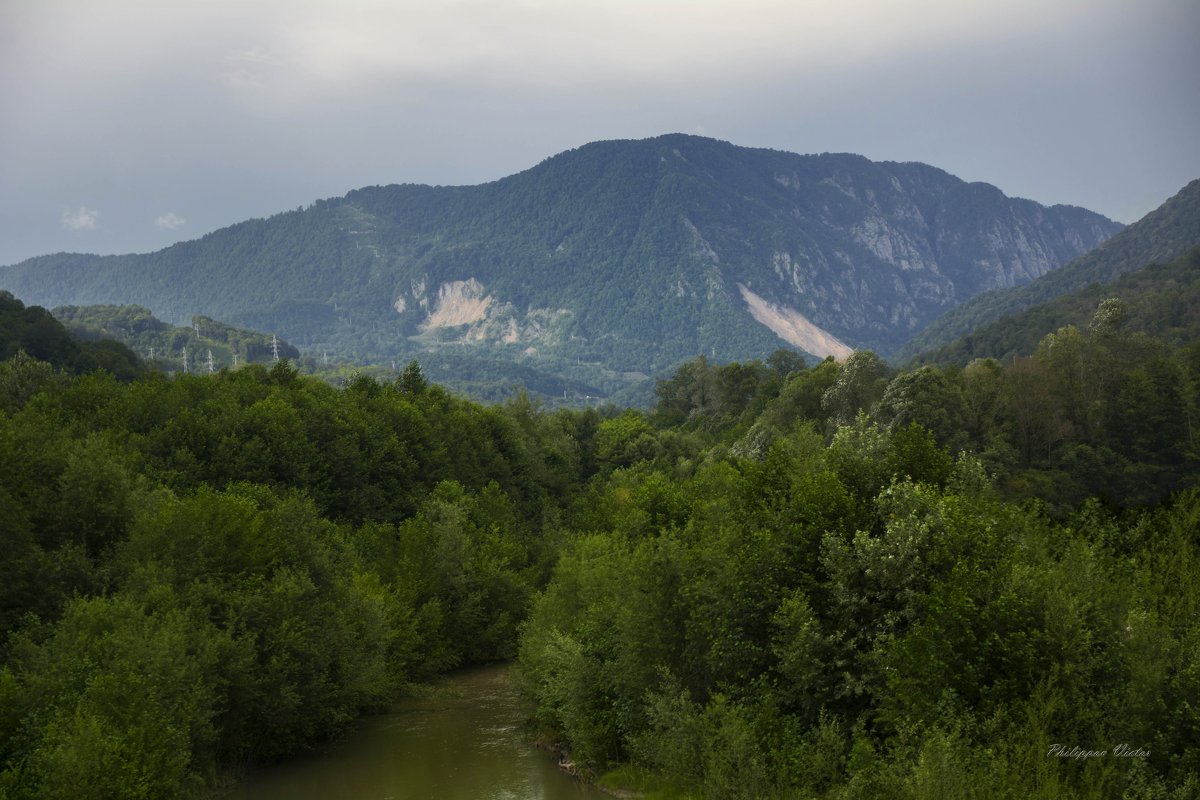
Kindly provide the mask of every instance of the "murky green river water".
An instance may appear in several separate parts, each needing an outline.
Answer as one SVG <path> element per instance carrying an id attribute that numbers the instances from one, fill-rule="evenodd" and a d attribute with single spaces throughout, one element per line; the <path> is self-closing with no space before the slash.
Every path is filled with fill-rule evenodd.
<path id="1" fill-rule="evenodd" d="M 366 719 L 329 752 L 250 773 L 226 798 L 237 800 L 596 800 L 607 796 L 558 769 L 555 755 L 528 746 L 522 735 L 527 710 L 508 678 L 508 666 L 500 665 L 461 671 L 440 681 L 431 698 L 405 700 L 388 713 Z"/>

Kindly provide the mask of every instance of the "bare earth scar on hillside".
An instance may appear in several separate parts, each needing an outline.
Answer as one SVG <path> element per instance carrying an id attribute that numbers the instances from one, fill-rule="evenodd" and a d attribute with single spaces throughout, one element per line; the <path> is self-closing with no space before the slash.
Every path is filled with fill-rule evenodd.
<path id="1" fill-rule="evenodd" d="M 767 327 L 781 338 L 811 354 L 824 358 L 831 355 L 841 361 L 853 353 L 853 349 L 811 322 L 797 311 L 788 307 L 774 304 L 755 294 L 739 282 L 738 287 L 754 319 Z"/>

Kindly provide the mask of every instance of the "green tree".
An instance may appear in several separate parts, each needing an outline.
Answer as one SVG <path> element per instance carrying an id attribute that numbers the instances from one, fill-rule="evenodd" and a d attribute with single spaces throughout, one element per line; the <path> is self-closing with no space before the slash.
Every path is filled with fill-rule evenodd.
<path id="1" fill-rule="evenodd" d="M 877 416 L 894 431 L 915 423 L 929 431 L 940 444 L 960 449 L 966 445 L 962 422 L 966 412 L 961 390 L 940 371 L 928 366 L 896 376 L 888 385 L 879 404 Z"/>
<path id="2" fill-rule="evenodd" d="M 859 350 L 850 356 L 839 366 L 836 380 L 822 396 L 821 404 L 833 425 L 849 425 L 860 411 L 870 413 L 875 405 L 883 396 L 887 383 L 888 367 L 874 352 Z"/>

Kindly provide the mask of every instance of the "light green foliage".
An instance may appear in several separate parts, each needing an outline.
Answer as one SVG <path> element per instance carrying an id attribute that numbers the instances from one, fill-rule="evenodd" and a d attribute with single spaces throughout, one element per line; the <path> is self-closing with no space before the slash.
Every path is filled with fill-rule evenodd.
<path id="1" fill-rule="evenodd" d="M 171 798 L 196 791 L 211 766 L 217 739 L 218 698 L 213 686 L 220 667 L 222 640 L 208 623 L 174 606 L 170 597 L 160 592 L 150 606 L 125 597 L 78 600 L 70 604 L 51 638 L 41 646 L 18 638 L 13 668 L 24 702 L 35 709 L 22 738 L 32 746 L 23 772 L 41 798 Z"/>
<path id="2" fill-rule="evenodd" d="M 189 324 L 175 326 L 156 318 L 147 307 L 133 305 L 100 305 L 82 306 L 70 305 L 53 309 L 53 315 L 77 335 L 85 339 L 103 338 L 121 343 L 137 353 L 153 366 L 166 371 L 180 371 L 183 367 L 182 355 L 185 347 L 189 355 L 189 371 L 198 373 L 207 372 L 207 353 L 212 352 L 215 369 L 232 368 L 252 363 L 271 363 L 275 356 L 271 335 L 235 327 L 201 315 L 192 315 Z M 301 353 L 292 345 L 276 336 L 279 358 L 298 359 Z"/>
<path id="3" fill-rule="evenodd" d="M 930 432 L 940 444 L 954 448 L 961 448 L 966 442 L 962 429 L 962 420 L 966 413 L 960 387 L 941 372 L 929 366 L 897 376 L 889 383 L 880 402 L 877 414 L 893 431 L 916 424 Z"/>
<path id="4" fill-rule="evenodd" d="M 0 409 L 10 414 L 22 407 L 26 401 L 44 389 L 61 379 L 51 364 L 33 358 L 20 349 L 13 357 L 0 362 Z"/>
<path id="5" fill-rule="evenodd" d="M 640 413 L 630 410 L 617 417 L 603 421 L 599 426 L 596 433 L 596 446 L 597 458 L 600 463 L 611 468 L 631 465 L 639 461 L 653 459 L 657 454 L 657 446 L 652 428 Z"/>
<path id="6" fill-rule="evenodd" d="M 881 399 L 886 389 L 888 369 L 885 363 L 871 351 L 861 350 L 855 352 L 839 366 L 835 382 L 821 397 L 822 408 L 826 411 L 832 424 L 837 426 L 850 424 L 859 413 L 872 413 L 876 403 Z"/>
<path id="7" fill-rule="evenodd" d="M 828 460 L 841 481 L 861 499 L 871 499 L 891 478 L 888 460 L 890 443 L 888 435 L 861 411 L 851 424 L 840 426 L 834 436 L 828 452 Z"/>

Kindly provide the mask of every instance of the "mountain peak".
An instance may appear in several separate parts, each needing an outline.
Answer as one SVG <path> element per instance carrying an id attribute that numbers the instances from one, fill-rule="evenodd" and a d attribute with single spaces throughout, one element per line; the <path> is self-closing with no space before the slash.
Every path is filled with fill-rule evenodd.
<path id="1" fill-rule="evenodd" d="M 480 186 L 440 187 L 409 185 L 366 187 L 296 212 L 244 223 L 153 254 L 104 258 L 64 256 L 37 258 L 0 271 L 0 285 L 43 304 L 138 303 L 175 322 L 197 313 L 247 327 L 278 332 L 300 346 L 371 360 L 434 358 L 449 351 L 556 372 L 615 388 L 626 374 L 651 374 L 701 352 L 719 359 L 762 357 L 781 345 L 824 356 L 830 347 L 893 350 L 941 312 L 981 291 L 1032 280 L 1105 240 L 1121 226 L 1092 212 L 1007 198 L 992 185 L 969 184 L 926 164 L 875 162 L 854 154 L 805 155 L 745 147 L 693 134 L 673 133 L 647 139 L 598 141 L 558 154 L 523 172 Z"/>

